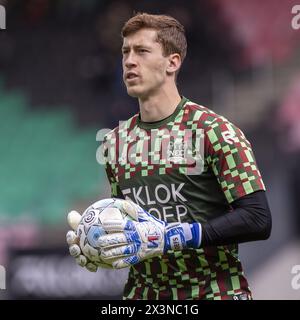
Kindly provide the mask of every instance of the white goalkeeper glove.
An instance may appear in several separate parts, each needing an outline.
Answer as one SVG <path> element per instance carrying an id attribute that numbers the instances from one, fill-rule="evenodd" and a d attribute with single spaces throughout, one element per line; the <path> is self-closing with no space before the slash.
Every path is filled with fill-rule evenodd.
<path id="1" fill-rule="evenodd" d="M 83 253 L 79 245 L 79 238 L 76 233 L 77 228 L 81 219 L 81 215 L 76 211 L 72 211 L 68 213 L 67 220 L 69 225 L 72 229 L 67 232 L 66 236 L 66 240 L 69 247 L 69 252 L 71 256 L 75 258 L 76 263 L 82 267 L 84 267 L 91 272 L 96 272 L 98 268 L 98 267 L 105 268 L 113 268 L 109 265 L 104 263 L 95 262 L 91 262 Z"/>
<path id="2" fill-rule="evenodd" d="M 184 248 L 199 248 L 201 243 L 201 223 L 195 223 L 190 224 L 186 223 L 175 223 L 169 224 L 156 218 L 139 206 L 130 201 L 124 201 L 123 206 L 124 211 L 128 213 L 134 220 L 125 220 L 105 221 L 102 226 L 107 231 L 111 232 L 110 225 L 114 226 L 114 232 L 107 235 L 100 236 L 97 244 L 101 249 L 101 257 L 104 261 L 112 259 L 116 260 L 111 264 L 115 268 L 123 268 L 138 263 L 143 260 L 156 256 L 160 256 L 170 250 L 181 250 Z"/>

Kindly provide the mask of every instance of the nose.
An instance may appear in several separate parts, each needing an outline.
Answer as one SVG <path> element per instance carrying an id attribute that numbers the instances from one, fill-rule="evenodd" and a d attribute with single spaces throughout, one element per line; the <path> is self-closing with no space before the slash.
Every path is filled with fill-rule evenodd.
<path id="1" fill-rule="evenodd" d="M 124 64 L 126 67 L 127 68 L 131 68 L 137 65 L 135 57 L 134 52 L 130 51 L 132 52 L 129 52 L 126 56 L 125 58 L 124 56 Z"/>

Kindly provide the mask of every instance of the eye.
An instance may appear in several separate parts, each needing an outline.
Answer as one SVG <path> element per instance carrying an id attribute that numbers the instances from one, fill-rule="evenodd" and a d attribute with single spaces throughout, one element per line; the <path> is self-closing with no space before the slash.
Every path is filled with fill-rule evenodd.
<path id="1" fill-rule="evenodd" d="M 146 49 L 141 49 L 143 48 L 139 49 L 138 53 L 139 52 L 140 53 L 145 53 L 150 51 Z"/>

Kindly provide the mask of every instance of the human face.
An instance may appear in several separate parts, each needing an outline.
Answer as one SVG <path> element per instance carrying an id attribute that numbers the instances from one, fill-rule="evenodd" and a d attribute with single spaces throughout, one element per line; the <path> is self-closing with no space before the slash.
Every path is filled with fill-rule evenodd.
<path id="1" fill-rule="evenodd" d="M 167 78 L 168 57 L 164 57 L 161 44 L 157 40 L 157 32 L 152 29 L 142 29 L 132 34 L 131 34 L 124 38 L 122 49 L 123 59 L 122 58 L 123 72 L 123 80 L 126 86 L 128 94 L 133 97 L 145 99 L 161 90 Z"/>

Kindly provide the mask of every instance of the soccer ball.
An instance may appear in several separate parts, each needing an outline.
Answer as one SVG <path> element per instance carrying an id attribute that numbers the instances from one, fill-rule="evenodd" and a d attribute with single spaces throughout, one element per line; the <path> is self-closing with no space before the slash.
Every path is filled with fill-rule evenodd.
<path id="1" fill-rule="evenodd" d="M 126 213 L 124 209 L 126 206 L 127 201 L 122 199 L 114 198 L 108 198 L 96 202 L 87 208 L 84 212 L 81 219 L 77 229 L 77 234 L 79 237 L 79 244 L 82 251 L 85 256 L 95 264 L 99 264 L 108 263 L 107 261 L 103 262 L 100 256 L 101 254 L 101 249 L 97 246 L 97 242 L 100 236 L 107 234 L 107 232 L 103 229 L 102 224 L 105 220 L 124 220 L 128 219 L 132 220 L 132 218 Z M 114 261 L 109 261 L 110 264 Z"/>

